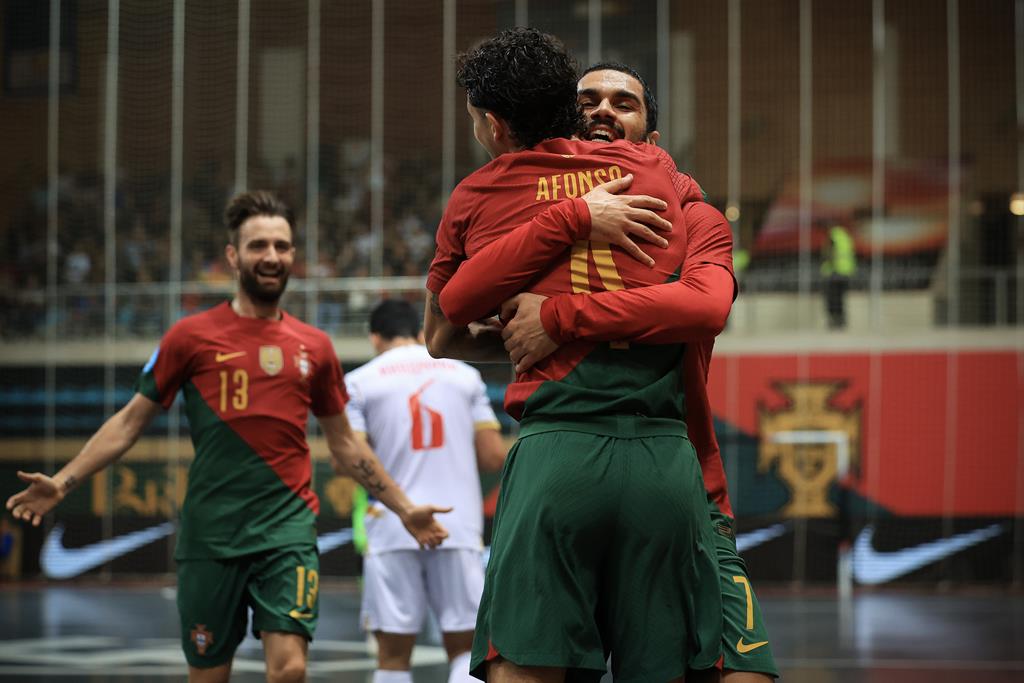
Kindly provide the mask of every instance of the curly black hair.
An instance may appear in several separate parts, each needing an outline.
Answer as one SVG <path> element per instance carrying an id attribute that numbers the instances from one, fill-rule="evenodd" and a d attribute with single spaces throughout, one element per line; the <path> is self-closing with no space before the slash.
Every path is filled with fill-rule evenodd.
<path id="1" fill-rule="evenodd" d="M 646 128 L 645 135 L 657 131 L 658 115 L 658 104 L 654 94 L 644 78 L 630 66 L 617 62 L 599 62 L 590 66 L 583 71 L 583 76 L 595 71 L 606 70 L 617 71 L 632 77 L 638 81 L 642 88 L 644 103 L 646 111 Z"/>
<path id="2" fill-rule="evenodd" d="M 474 106 L 492 112 L 506 121 L 516 142 L 524 148 L 530 148 L 546 139 L 560 137 L 570 137 L 582 130 L 582 115 L 575 96 L 579 70 L 577 63 L 557 38 L 532 28 L 514 28 L 502 32 L 468 52 L 459 55 L 457 63 L 457 83 L 466 90 L 469 102 Z"/>

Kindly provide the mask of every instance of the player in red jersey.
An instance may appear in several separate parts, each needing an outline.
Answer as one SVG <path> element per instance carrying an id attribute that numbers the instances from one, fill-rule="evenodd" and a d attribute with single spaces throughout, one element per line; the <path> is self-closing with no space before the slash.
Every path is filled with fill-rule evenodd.
<path id="1" fill-rule="evenodd" d="M 712 667 L 720 654 L 721 599 L 697 458 L 685 434 L 681 343 L 647 346 L 574 340 L 519 375 L 506 394 L 506 410 L 521 421 L 520 437 L 505 466 L 473 656 L 474 673 L 490 680 L 598 680 L 609 652 L 616 681 L 680 680 L 686 669 Z M 631 177 L 642 202 L 657 201 L 670 223 L 682 225 L 683 207 L 702 199 L 700 188 L 655 147 L 618 143 L 610 145 L 563 139 L 577 130 L 576 72 L 560 45 L 537 31 L 518 29 L 502 33 L 464 58 L 458 76 L 466 89 L 475 135 L 494 160 L 462 182 L 452 196 L 438 232 L 438 247 L 428 280 L 428 334 L 432 347 L 474 351 L 463 325 L 479 315 L 449 324 L 437 297 L 460 264 L 513 225 L 531 219 L 581 226 L 562 260 L 532 281 L 530 290 L 550 297 L 560 293 L 613 291 L 675 280 L 686 259 L 686 232 L 674 230 L 664 249 L 648 249 L 651 267 L 627 258 L 606 243 L 589 242 L 589 207 L 580 197 L 606 180 Z M 724 324 L 727 304 L 718 319 L 711 314 L 698 323 L 705 335 L 714 336 Z"/>
<path id="2" fill-rule="evenodd" d="M 577 339 L 688 342 L 684 357 L 687 430 L 700 458 L 716 540 L 724 607 L 723 662 L 725 683 L 765 683 L 778 674 L 758 603 L 736 546 L 733 517 L 705 384 L 715 339 L 693 335 L 692 322 L 715 301 L 732 302 L 733 285 L 721 275 L 731 272 L 731 238 L 727 224 L 711 212 L 686 222 L 688 253 L 679 282 L 637 290 L 586 295 L 560 295 L 547 299 L 528 293 L 517 297 L 508 306 L 504 317 L 514 317 L 505 329 L 506 347 L 521 372 L 565 342 Z M 556 261 L 570 244 L 574 226 L 545 221 L 502 238 L 476 254 L 445 286 L 440 303 L 452 319 L 465 320 L 498 304 L 514 285 L 512 275 L 519 278 L 518 286 L 526 287 L 545 261 Z M 608 141 L 621 140 L 657 144 L 657 102 L 638 73 L 624 65 L 607 63 L 591 66 L 579 82 L 579 100 L 588 125 L 583 138 Z M 718 678 L 716 671 L 701 672 L 701 680 Z M 507 285 L 500 291 L 492 291 L 492 281 Z"/>
<path id="3" fill-rule="evenodd" d="M 52 477 L 39 473 L 17 473 L 29 486 L 5 503 L 15 518 L 36 524 L 84 479 L 116 461 L 128 450 L 162 408 L 169 408 L 181 388 L 195 451 L 180 520 L 175 557 L 178 563 L 178 600 L 183 645 L 192 682 L 228 681 L 235 649 L 245 635 L 248 609 L 253 611 L 252 633 L 263 641 L 268 681 L 304 681 L 308 642 L 313 637 L 318 611 L 319 569 L 314 522 L 320 503 L 311 489 L 311 463 L 305 428 L 309 411 L 317 415 L 337 471 L 349 474 L 400 516 L 407 530 L 425 547 L 438 546 L 448 534 L 433 514 L 449 510 L 412 503 L 392 480 L 363 439 L 358 438 L 346 419 L 343 375 L 329 337 L 278 308 L 294 260 L 293 221 L 289 208 L 268 192 L 250 192 L 234 197 L 225 212 L 230 236 L 225 252 L 239 283 L 233 300 L 180 321 L 169 330 L 141 373 L 134 397 L 102 426 L 73 459 Z"/>

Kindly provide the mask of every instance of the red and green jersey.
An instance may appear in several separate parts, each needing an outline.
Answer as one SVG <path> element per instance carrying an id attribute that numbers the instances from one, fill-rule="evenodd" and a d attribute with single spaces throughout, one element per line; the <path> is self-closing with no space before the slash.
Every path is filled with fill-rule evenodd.
<path id="1" fill-rule="evenodd" d="M 439 295 L 460 264 L 514 226 L 527 222 L 555 203 L 569 198 L 565 210 L 588 216 L 585 202 L 577 199 L 598 184 L 629 174 L 635 176 L 629 192 L 668 199 L 665 217 L 674 224 L 682 225 L 682 203 L 703 198 L 699 187 L 688 177 L 678 173 L 670 157 L 654 146 L 619 142 L 608 144 L 555 138 L 524 152 L 502 155 L 461 182 L 452 195 L 437 234 L 437 249 L 426 287 Z M 651 346 L 614 342 L 596 342 L 577 339 L 563 344 L 556 352 L 518 377 L 506 392 L 506 410 L 517 419 L 543 418 L 556 420 L 623 415 L 684 420 L 682 359 L 685 345 L 680 343 Z M 538 275 L 527 288 L 532 292 L 551 297 L 565 293 L 592 293 L 653 285 L 677 279 L 687 254 L 686 231 L 674 231 L 668 248 L 648 250 L 657 263 L 650 269 L 605 243 L 589 242 L 582 233 L 560 259 Z M 532 250 L 535 245 L 526 244 L 522 250 Z"/>
<path id="2" fill-rule="evenodd" d="M 729 227 L 722 214 L 689 191 L 682 193 L 686 241 L 686 255 L 678 281 L 614 294 L 607 292 L 559 294 L 546 300 L 541 309 L 542 321 L 550 338 L 562 344 L 583 338 L 591 341 L 625 339 L 647 344 L 686 343 L 683 366 L 687 430 L 699 456 L 708 493 L 723 513 L 732 514 L 718 443 L 716 439 L 706 385 L 714 338 L 707 330 L 708 312 L 735 297 L 735 283 L 732 273 L 732 239 Z M 487 315 L 497 304 L 521 290 L 575 242 L 589 233 L 589 214 L 584 202 L 563 202 L 535 215 L 529 222 L 515 229 L 505 224 L 502 238 L 472 250 L 473 259 L 460 265 L 458 272 L 444 284 L 440 304 L 451 321 L 460 325 Z M 723 270 L 729 274 L 729 278 L 714 277 Z M 499 235 L 488 232 L 492 240 Z"/>
<path id="3" fill-rule="evenodd" d="M 175 559 L 225 558 L 291 545 L 315 543 L 315 519 L 320 503 L 311 489 L 311 461 L 306 435 L 307 415 L 328 416 L 342 413 L 346 400 L 342 371 L 328 336 L 285 313 L 276 321 L 238 316 L 227 302 L 180 321 L 169 330 L 139 376 L 136 391 L 168 408 L 180 389 L 183 393 L 195 456 L 189 471 L 187 492 L 181 512 Z"/>

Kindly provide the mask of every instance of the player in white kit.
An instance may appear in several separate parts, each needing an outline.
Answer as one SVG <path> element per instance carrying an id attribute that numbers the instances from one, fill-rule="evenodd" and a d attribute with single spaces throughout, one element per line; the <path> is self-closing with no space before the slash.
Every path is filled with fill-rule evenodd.
<path id="1" fill-rule="evenodd" d="M 469 657 L 483 583 L 483 503 L 478 470 L 496 471 L 503 465 L 506 449 L 479 370 L 459 361 L 432 358 L 422 343 L 420 311 L 406 301 L 386 300 L 374 309 L 370 318 L 370 339 L 378 356 L 344 376 L 350 398 L 345 411 L 354 430 L 365 435 L 387 471 L 410 498 L 453 508 L 443 519 L 450 535 L 441 550 L 420 549 L 393 513 L 371 500 L 366 515 L 367 548 L 364 557 L 364 586 L 361 617 L 364 628 L 374 633 L 378 644 L 378 666 L 373 683 L 412 683 L 409 658 L 429 607 L 438 620 L 451 666 L 449 683 L 476 680 L 469 677 Z"/>

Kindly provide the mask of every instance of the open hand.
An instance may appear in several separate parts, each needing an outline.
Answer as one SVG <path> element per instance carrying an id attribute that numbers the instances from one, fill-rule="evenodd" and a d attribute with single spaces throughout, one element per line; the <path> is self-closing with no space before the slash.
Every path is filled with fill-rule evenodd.
<path id="1" fill-rule="evenodd" d="M 403 525 L 423 548 L 437 548 L 449 535 L 447 529 L 436 520 L 434 515 L 453 511 L 452 507 L 441 507 L 430 505 L 418 505 L 411 508 L 406 515 L 402 517 Z"/>
<path id="2" fill-rule="evenodd" d="M 641 240 L 663 248 L 668 247 L 668 241 L 654 231 L 668 232 L 672 231 L 672 223 L 654 212 L 666 210 L 667 205 L 663 200 L 645 195 L 618 195 L 632 184 L 633 177 L 631 173 L 621 178 L 610 181 L 593 188 L 581 198 L 587 202 L 591 217 L 591 230 L 589 240 L 610 243 L 618 246 L 633 258 L 652 268 L 655 260 L 642 251 L 636 240 Z"/>
<path id="3" fill-rule="evenodd" d="M 29 473 L 18 471 L 16 476 L 30 485 L 24 490 L 11 496 L 6 502 L 6 507 L 15 519 L 31 523 L 34 527 L 40 525 L 44 515 L 51 511 L 64 497 L 64 493 L 61 487 L 54 479 L 39 472 Z"/>

